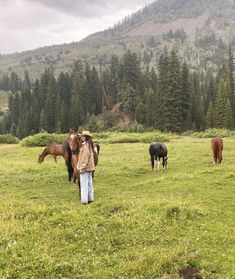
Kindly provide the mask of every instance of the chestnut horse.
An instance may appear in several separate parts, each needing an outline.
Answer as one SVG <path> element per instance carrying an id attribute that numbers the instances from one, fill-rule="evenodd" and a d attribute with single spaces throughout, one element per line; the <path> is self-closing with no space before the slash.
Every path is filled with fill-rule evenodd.
<path id="1" fill-rule="evenodd" d="M 222 161 L 222 154 L 223 146 L 223 142 L 222 138 L 218 137 L 216 137 L 211 140 L 211 145 L 213 154 L 214 164 L 220 164 Z"/>
<path id="2" fill-rule="evenodd" d="M 56 163 L 57 163 L 57 156 L 63 156 L 64 154 L 63 145 L 61 144 L 51 144 L 47 146 L 39 156 L 38 159 L 38 163 L 42 163 L 43 162 L 45 157 L 48 155 L 52 155 Z"/>
<path id="3" fill-rule="evenodd" d="M 68 180 L 71 184 L 71 180 L 73 175 L 73 169 L 71 163 L 71 154 L 72 156 L 68 143 L 67 139 L 66 141 L 63 142 L 63 144 L 52 144 L 47 146 L 39 156 L 38 159 L 38 163 L 42 163 L 47 155 L 52 155 L 56 163 L 57 161 L 57 156 L 63 156 L 65 160 L 66 168 L 67 166 L 68 176 Z"/>
<path id="4" fill-rule="evenodd" d="M 74 130 L 71 129 L 69 132 L 68 139 L 68 144 L 70 148 L 72 154 L 71 161 L 72 166 L 73 170 L 73 181 L 75 184 L 77 179 L 77 181 L 79 186 L 80 182 L 80 177 L 77 168 L 78 157 L 80 149 L 82 145 L 81 138 L 80 140 L 80 135 Z M 96 167 L 98 163 L 98 156 L 100 149 L 100 148 L 99 144 L 95 143 L 94 144 L 94 149 L 95 151 L 93 155 L 94 157 L 94 161 Z M 94 176 L 94 171 L 93 174 Z"/>

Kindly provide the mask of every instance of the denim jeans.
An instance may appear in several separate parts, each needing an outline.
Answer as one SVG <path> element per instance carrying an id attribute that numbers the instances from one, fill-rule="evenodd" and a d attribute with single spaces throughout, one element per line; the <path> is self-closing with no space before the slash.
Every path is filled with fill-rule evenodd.
<path id="1" fill-rule="evenodd" d="M 92 173 L 93 172 L 89 171 L 84 172 L 86 173 L 80 174 L 80 178 L 81 196 L 81 203 L 87 203 L 94 200 L 94 191 L 93 182 Z"/>

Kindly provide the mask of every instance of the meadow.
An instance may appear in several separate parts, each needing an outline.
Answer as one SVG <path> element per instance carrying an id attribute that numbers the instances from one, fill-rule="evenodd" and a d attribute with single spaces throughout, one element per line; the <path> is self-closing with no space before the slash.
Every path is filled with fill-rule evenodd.
<path id="1" fill-rule="evenodd" d="M 57 165 L 51 157 L 47 157 L 42 165 L 37 163 L 37 158 L 43 147 L 25 147 L 18 144 L 0 144 L 0 278 L 44 279 L 48 278 L 117 279 L 172 279 L 179 278 L 178 271 L 186 266 L 197 267 L 203 278 L 224 279 L 235 279 L 235 271 L 235 138 L 225 138 L 222 165 L 213 165 L 210 143 L 210 139 L 195 138 L 185 137 L 172 137 L 167 145 L 169 153 L 168 170 L 163 171 L 162 167 L 153 175 L 148 152 L 149 143 L 129 143 L 115 144 L 101 143 L 100 161 L 95 174 L 95 202 L 86 206 L 80 205 L 78 187 L 67 182 L 67 173 L 63 158 L 58 158 Z"/>

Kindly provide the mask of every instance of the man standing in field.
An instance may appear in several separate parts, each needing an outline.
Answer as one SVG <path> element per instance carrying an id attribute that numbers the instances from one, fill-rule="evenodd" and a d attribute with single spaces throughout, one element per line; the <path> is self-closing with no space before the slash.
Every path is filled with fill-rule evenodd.
<path id="1" fill-rule="evenodd" d="M 79 153 L 77 167 L 78 171 L 80 175 L 81 198 L 81 202 L 84 206 L 85 205 L 94 201 L 94 189 L 93 182 L 92 173 L 95 169 L 94 156 L 94 149 L 93 145 L 92 136 L 90 132 L 88 131 L 83 131 L 81 135 L 82 145 L 82 146 Z"/>

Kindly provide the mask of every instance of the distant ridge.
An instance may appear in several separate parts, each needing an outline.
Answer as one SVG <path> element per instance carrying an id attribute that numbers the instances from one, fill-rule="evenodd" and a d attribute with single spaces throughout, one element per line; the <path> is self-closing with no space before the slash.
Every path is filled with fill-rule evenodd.
<path id="1" fill-rule="evenodd" d="M 235 0 L 159 0 L 144 7 L 139 11 L 123 19 L 123 21 L 104 31 L 93 34 L 79 42 L 43 47 L 37 49 L 6 55 L 0 55 L 0 75 L 13 71 L 17 72 L 21 76 L 26 68 L 32 78 L 38 77 L 47 67 L 52 65 L 56 73 L 63 71 L 69 71 L 74 60 L 80 59 L 88 62 L 93 65 L 100 63 L 104 65 L 109 63 L 112 54 L 122 55 L 125 50 L 130 49 L 138 53 L 140 59 L 143 67 L 147 65 L 156 67 L 157 57 L 163 52 L 166 47 L 170 49 L 174 47 L 178 50 L 179 56 L 188 62 L 191 67 L 199 69 L 204 69 L 209 67 L 216 71 L 219 65 L 224 62 L 228 45 L 235 47 L 235 4 Z"/>

